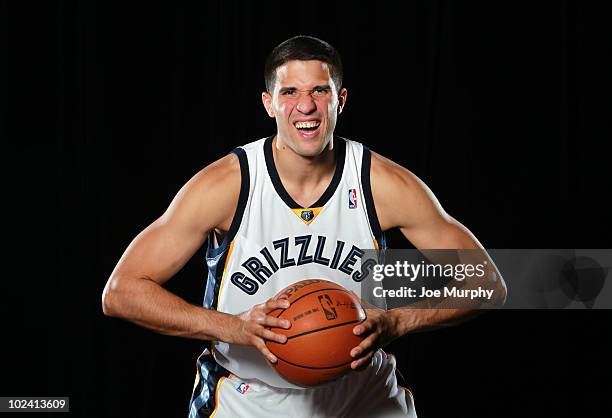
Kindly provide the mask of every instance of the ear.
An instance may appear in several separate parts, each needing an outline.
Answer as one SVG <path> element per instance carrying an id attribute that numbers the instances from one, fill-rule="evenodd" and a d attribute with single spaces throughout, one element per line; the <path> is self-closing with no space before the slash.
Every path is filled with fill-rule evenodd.
<path id="1" fill-rule="evenodd" d="M 272 104 L 272 97 L 269 93 L 264 91 L 261 96 L 262 100 L 262 102 L 269 116 L 269 117 L 273 118 L 275 117 L 275 113 Z"/>
<path id="2" fill-rule="evenodd" d="M 346 88 L 342 88 L 339 93 L 338 96 L 338 105 L 337 110 L 338 114 L 341 114 L 344 107 L 346 103 L 348 92 Z"/>

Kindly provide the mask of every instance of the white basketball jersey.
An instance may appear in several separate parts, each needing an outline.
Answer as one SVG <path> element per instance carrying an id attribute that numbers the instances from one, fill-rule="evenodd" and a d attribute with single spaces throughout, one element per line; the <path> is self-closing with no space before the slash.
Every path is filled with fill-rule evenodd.
<path id="1" fill-rule="evenodd" d="M 284 287 L 303 279 L 320 278 L 336 282 L 360 295 L 362 274 L 359 261 L 364 250 L 378 248 L 385 245 L 375 212 L 370 185 L 370 165 L 371 155 L 368 149 L 356 142 L 335 137 L 336 167 L 332 181 L 319 200 L 306 209 L 294 202 L 283 186 L 275 166 L 272 151 L 272 136 L 251 143 L 235 150 L 240 160 L 242 183 L 238 206 L 233 222 L 222 244 L 215 249 L 210 238 L 207 256 L 209 271 L 204 307 L 232 314 L 238 314 L 268 300 Z M 218 364 L 236 375 L 246 379 L 258 379 L 271 386 L 297 388 L 274 372 L 257 349 L 249 346 L 241 346 L 217 341 L 212 343 L 212 352 Z"/>

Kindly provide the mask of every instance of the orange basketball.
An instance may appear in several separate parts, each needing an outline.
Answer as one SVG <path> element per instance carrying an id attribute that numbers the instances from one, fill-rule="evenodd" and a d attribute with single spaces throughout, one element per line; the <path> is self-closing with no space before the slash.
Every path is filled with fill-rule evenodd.
<path id="1" fill-rule="evenodd" d="M 364 338 L 353 334 L 354 326 L 366 319 L 366 314 L 357 297 L 338 284 L 320 279 L 311 279 L 297 282 L 280 291 L 273 299 L 287 298 L 291 304 L 288 309 L 275 309 L 269 315 L 289 320 L 291 324 L 290 329 L 274 328 L 275 333 L 287 335 L 287 341 L 283 344 L 271 341 L 266 342 L 268 349 L 279 359 L 273 366 L 276 371 L 288 381 L 301 386 L 312 386 L 324 383 L 339 377 L 350 370 L 350 364 L 353 360 L 350 354 L 351 349 L 357 346 Z"/>

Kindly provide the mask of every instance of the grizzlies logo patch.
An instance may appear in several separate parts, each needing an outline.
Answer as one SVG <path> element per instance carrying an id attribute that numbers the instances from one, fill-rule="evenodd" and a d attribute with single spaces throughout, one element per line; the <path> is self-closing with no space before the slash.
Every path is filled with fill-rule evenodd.
<path id="1" fill-rule="evenodd" d="M 307 222 L 314 218 L 314 214 L 312 210 L 305 210 L 301 212 L 301 218 L 305 221 Z"/>

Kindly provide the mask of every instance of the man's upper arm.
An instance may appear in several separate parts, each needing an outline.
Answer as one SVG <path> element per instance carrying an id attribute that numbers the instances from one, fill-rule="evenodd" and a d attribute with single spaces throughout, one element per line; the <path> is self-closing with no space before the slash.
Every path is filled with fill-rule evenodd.
<path id="1" fill-rule="evenodd" d="M 230 154 L 201 170 L 181 188 L 164 214 L 145 229 L 130 244 L 117 265 L 111 277 L 116 280 L 139 278 L 151 279 L 161 284 L 174 275 L 191 257 L 205 241 L 210 231 L 216 228 L 227 231 L 232 220 L 237 204 L 240 191 L 241 178 L 239 161 L 235 154 Z"/>
<path id="2" fill-rule="evenodd" d="M 390 160 L 372 152 L 371 175 L 372 192 L 378 217 L 382 231 L 397 227 L 410 242 L 417 248 L 435 249 L 446 248 L 480 248 L 476 238 L 461 224 L 446 213 L 430 189 L 411 172 Z"/>
<path id="3" fill-rule="evenodd" d="M 473 260 L 486 260 L 487 266 L 485 275 L 487 281 L 481 284 L 495 291 L 494 296 L 488 303 L 499 306 L 503 305 L 507 293 L 505 284 L 495 264 L 471 232 L 457 221 L 446 213 L 429 188 L 413 174 L 406 169 L 379 155 L 372 153 L 371 176 L 372 192 L 379 221 L 382 230 L 398 227 L 409 241 L 418 249 L 477 249 L 481 251 L 461 253 L 459 259 L 464 263 L 474 264 Z M 430 253 L 431 260 L 443 263 L 447 254 Z M 463 281 L 463 286 L 474 286 L 481 282 L 471 281 Z M 451 299 L 451 306 L 457 307 L 457 300 Z M 467 308 L 471 306 L 460 305 Z"/>

